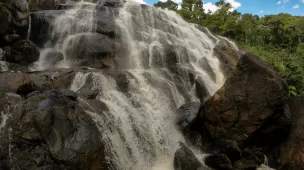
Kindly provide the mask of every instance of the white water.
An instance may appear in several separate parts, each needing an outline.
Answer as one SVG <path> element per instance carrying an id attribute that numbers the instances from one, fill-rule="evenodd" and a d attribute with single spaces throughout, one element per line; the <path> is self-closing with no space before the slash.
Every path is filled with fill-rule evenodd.
<path id="1" fill-rule="evenodd" d="M 182 105 L 188 102 L 199 101 L 195 92 L 195 85 L 190 83 L 189 73 L 194 74 L 196 79 L 202 80 L 205 84 L 209 93 L 212 94 L 224 83 L 224 77 L 220 71 L 218 59 L 213 56 L 213 49 L 217 42 L 209 39 L 207 35 L 184 21 L 177 15 L 173 12 L 159 10 L 151 7 L 143 9 L 139 4 L 132 2 L 127 2 L 120 12 L 116 22 L 117 23 L 120 37 L 117 41 L 123 44 L 126 50 L 122 56 L 118 56 L 118 63 L 117 67 L 120 71 L 114 74 L 121 74 L 127 79 L 127 85 L 121 90 L 121 79 L 101 71 L 79 72 L 76 75 L 71 86 L 71 90 L 78 92 L 85 85 L 88 79 L 92 79 L 90 86 L 90 90 L 98 90 L 99 93 L 97 99 L 105 103 L 109 110 L 103 111 L 88 109 L 87 112 L 93 118 L 100 130 L 102 138 L 106 145 L 107 158 L 113 169 L 138 170 L 173 170 L 173 164 L 174 154 L 178 147 L 180 141 L 184 141 L 182 135 L 175 129 L 174 124 L 175 111 Z M 206 71 L 199 65 L 203 57 L 216 74 L 216 80 L 212 79 Z M 174 48 L 175 56 L 168 56 L 165 55 L 167 46 Z M 171 60 L 167 57 L 171 57 L 175 60 Z M 176 74 L 174 70 L 179 70 Z M 86 103 L 84 99 L 82 102 Z"/>
<path id="2" fill-rule="evenodd" d="M 0 71 L 8 71 L 9 69 L 8 68 L 8 64 L 4 61 L 0 61 Z"/>
<path id="3" fill-rule="evenodd" d="M 72 58 L 67 52 L 69 46 L 73 46 L 75 42 L 73 39 L 78 36 L 83 34 L 92 32 L 95 28 L 96 24 L 94 22 L 94 16 L 96 5 L 91 3 L 83 2 L 79 2 L 81 3 L 76 3 L 72 9 L 66 11 L 63 15 L 59 15 L 52 23 L 52 32 L 48 42 L 45 44 L 43 49 L 41 49 L 39 60 L 34 67 L 35 70 L 43 70 L 49 67 L 47 60 L 47 54 L 52 51 L 57 51 L 62 53 L 65 59 L 56 65 L 57 68 L 66 68 L 70 67 Z"/>
<path id="4" fill-rule="evenodd" d="M 97 110 L 84 99 L 80 97 L 80 101 L 87 106 L 86 113 L 91 116 L 100 130 L 102 140 L 105 144 L 106 157 L 111 169 L 134 170 L 172 170 L 174 154 L 178 147 L 180 141 L 184 141 L 182 135 L 176 130 L 174 125 L 175 111 L 182 105 L 189 102 L 198 102 L 196 86 L 191 78 L 202 83 L 206 88 L 210 96 L 223 85 L 225 79 L 220 69 L 217 57 L 213 56 L 213 49 L 218 42 L 217 38 L 212 39 L 206 34 L 197 29 L 194 25 L 189 24 L 174 12 L 161 10 L 128 1 L 120 11 L 116 20 L 117 28 L 116 51 L 121 53 L 116 56 L 116 71 L 108 72 L 101 70 L 79 71 L 75 76 L 69 89 L 80 93 L 82 88 L 88 87 L 92 91 L 98 90 L 97 99 L 103 102 L 108 109 Z M 64 14 L 56 18 L 53 24 L 53 31 L 49 41 L 42 52 L 38 64 L 38 69 L 45 69 L 47 65 L 45 56 L 50 51 L 61 51 L 64 55 L 64 61 L 56 65 L 56 67 L 69 67 L 73 58 L 66 53 L 67 49 L 74 45 L 72 40 L 82 34 L 86 34 L 93 31 L 95 26 L 94 17 L 95 5 L 82 2 Z M 207 64 L 216 77 L 210 76 L 210 71 L 203 66 Z M 194 153 L 201 157 L 199 152 Z"/>

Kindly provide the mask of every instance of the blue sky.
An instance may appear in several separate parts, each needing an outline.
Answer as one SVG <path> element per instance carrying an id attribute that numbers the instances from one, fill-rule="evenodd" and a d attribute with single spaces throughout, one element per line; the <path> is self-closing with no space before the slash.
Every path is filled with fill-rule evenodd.
<path id="1" fill-rule="evenodd" d="M 248 13 L 257 14 L 261 16 L 265 15 L 283 13 L 288 13 L 294 15 L 299 15 L 304 16 L 304 0 L 224 0 L 230 2 L 233 6 L 233 7 L 242 13 Z M 206 8 L 215 10 L 214 7 L 215 9 L 214 3 L 218 1 L 219 0 L 203 0 L 205 7 Z M 142 0 L 146 3 L 152 5 L 158 1 L 159 0 Z M 180 2 L 183 0 L 172 0 L 176 2 Z M 136 0 L 139 1 L 143 1 L 141 0 Z M 163 1 L 167 1 L 165 0 L 160 0 Z"/>

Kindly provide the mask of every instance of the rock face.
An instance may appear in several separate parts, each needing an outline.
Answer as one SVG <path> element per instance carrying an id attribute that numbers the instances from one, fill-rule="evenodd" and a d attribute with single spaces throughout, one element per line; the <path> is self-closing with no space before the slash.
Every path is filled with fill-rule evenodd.
<path id="1" fill-rule="evenodd" d="M 283 170 L 297 170 L 304 169 L 304 160 L 302 155 L 304 154 L 304 150 L 303 146 L 304 138 L 303 130 L 304 126 L 304 98 L 302 97 L 293 97 L 288 102 L 290 110 L 292 114 L 292 123 L 289 136 L 287 141 L 280 147 L 280 155 L 279 160 L 280 160 L 279 164 L 282 166 L 278 167 Z"/>
<path id="2" fill-rule="evenodd" d="M 12 63 L 17 63 L 22 65 L 26 65 L 34 62 L 38 60 L 39 58 L 40 53 L 37 47 L 34 46 L 31 42 L 26 40 L 22 40 L 13 44 L 12 48 L 8 46 L 4 48 L 4 50 L 6 54 L 5 60 Z"/>
<path id="3" fill-rule="evenodd" d="M 222 154 L 214 154 L 216 155 L 211 155 L 206 157 L 205 160 L 206 165 L 207 165 L 212 168 L 216 170 L 232 170 L 232 166 L 230 161 L 228 157 L 226 155 Z"/>
<path id="4" fill-rule="evenodd" d="M 284 103 L 288 96 L 288 88 L 286 82 L 272 69 L 264 63 L 256 56 L 247 52 L 246 54 L 242 56 L 236 67 L 226 81 L 223 87 L 214 94 L 204 105 L 200 112 L 203 122 L 210 133 L 213 139 L 224 139 L 233 140 L 240 144 L 244 144 L 247 142 L 253 142 L 255 145 L 269 143 L 269 140 L 278 139 L 284 135 L 284 129 L 290 125 L 290 116 L 287 109 L 284 109 Z"/>
<path id="5" fill-rule="evenodd" d="M 213 50 L 214 50 L 214 54 L 219 58 L 221 65 L 222 70 L 228 75 L 232 72 L 234 68 L 237 64 L 241 56 L 241 52 L 239 51 L 234 50 L 234 49 L 225 43 L 223 43 L 221 44 L 216 46 Z M 224 41 L 223 39 L 222 43 Z"/>
<path id="6" fill-rule="evenodd" d="M 190 149 L 185 146 L 185 145 L 181 143 L 181 147 L 176 151 L 174 159 L 174 170 L 208 170 L 208 168 L 203 166 L 201 163 L 195 156 Z"/>
<path id="7" fill-rule="evenodd" d="M 60 16 L 58 15 L 64 14 L 65 11 L 63 10 L 49 10 L 45 11 L 40 11 L 34 12 L 30 14 L 31 20 L 31 26 L 30 33 L 29 37 L 32 42 L 38 46 L 38 47 L 43 48 L 43 46 L 49 39 L 51 31 L 52 33 L 51 23 L 54 21 L 55 17 Z"/>
<path id="8" fill-rule="evenodd" d="M 8 126 L 4 126 L 5 130 L 0 132 L 5 132 L 12 136 L 11 138 L 1 137 L 0 143 L 1 147 L 0 155 L 1 159 L 0 164 L 0 169 L 19 169 L 23 170 L 32 169 L 65 169 L 78 170 L 89 169 L 104 170 L 105 168 L 103 145 L 100 138 L 100 132 L 94 123 L 91 117 L 86 114 L 80 105 L 77 99 L 77 94 L 68 90 L 49 90 L 42 92 L 37 91 L 29 94 L 23 99 L 18 95 L 11 93 L 5 93 L 5 97 L 0 106 L 6 114 L 13 112 L 14 114 L 6 116 L 13 116 L 7 121 Z M 14 83 L 12 80 L 10 84 Z M 15 109 L 14 111 L 8 109 Z M 21 85 L 18 89 L 22 88 Z"/>

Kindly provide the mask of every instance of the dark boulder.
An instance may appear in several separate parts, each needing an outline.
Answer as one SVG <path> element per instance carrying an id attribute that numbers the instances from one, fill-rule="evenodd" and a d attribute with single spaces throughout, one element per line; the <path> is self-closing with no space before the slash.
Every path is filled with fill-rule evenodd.
<path id="1" fill-rule="evenodd" d="M 181 142 L 180 147 L 176 152 L 174 158 L 174 170 L 208 170 L 208 168 L 203 166 L 199 160 L 196 157 L 190 149 L 182 143 Z"/>
<path id="2" fill-rule="evenodd" d="M 185 137 L 186 141 L 192 145 L 199 147 L 202 147 L 203 139 L 200 132 L 196 128 L 196 118 L 201 104 L 196 102 L 191 102 L 193 103 L 188 103 L 183 105 L 176 111 L 175 124 L 176 124 L 178 129 L 182 132 Z"/>
<path id="3" fill-rule="evenodd" d="M 279 140 L 286 135 L 285 129 L 289 127 L 290 123 L 290 117 L 288 110 L 284 109 L 284 103 L 288 96 L 288 87 L 286 82 L 279 76 L 280 75 L 267 65 L 258 57 L 249 53 L 247 53 L 242 56 L 237 65 L 231 74 L 227 79 L 223 87 L 216 92 L 204 105 L 200 111 L 201 120 L 210 133 L 213 139 L 224 139 L 233 140 L 242 145 L 244 142 L 248 145 L 269 145 L 269 141 Z"/>
<path id="4" fill-rule="evenodd" d="M 280 154 L 279 158 L 280 162 L 278 162 L 280 165 L 279 169 L 286 170 L 297 170 L 304 169 L 304 161 L 303 157 L 304 151 L 304 136 L 303 132 L 304 124 L 304 98 L 302 97 L 292 97 L 288 102 L 289 107 L 292 115 L 292 123 L 289 135 L 287 141 L 283 143 L 280 147 Z"/>
<path id="5" fill-rule="evenodd" d="M 184 130 L 185 130 L 191 126 L 191 125 L 194 121 L 197 116 L 200 107 L 200 103 L 196 102 L 191 102 L 193 103 L 188 103 L 181 106 L 176 112 L 176 124 L 177 124 L 179 129 L 183 131 Z"/>
<path id="6" fill-rule="evenodd" d="M 30 41 L 24 40 L 23 40 L 13 44 L 12 48 L 8 47 L 4 49 L 6 52 L 6 61 L 14 63 L 25 64 L 25 65 L 28 64 L 38 61 L 40 53 L 37 47 L 33 45 Z"/>
<path id="7" fill-rule="evenodd" d="M 232 166 L 231 162 L 228 157 L 224 154 L 214 154 L 207 156 L 205 159 L 205 164 L 211 168 L 215 170 L 232 170 Z"/>
<path id="8" fill-rule="evenodd" d="M 50 34 L 52 31 L 52 27 L 51 25 L 53 21 L 54 21 L 56 17 L 62 14 L 66 11 L 62 10 L 48 10 L 44 11 L 41 11 L 33 12 L 30 14 L 31 20 L 31 24 L 29 38 L 34 44 L 41 48 L 45 47 L 43 45 L 49 40 Z"/>
<path id="9" fill-rule="evenodd" d="M 4 140 L 0 140 L 2 148 L 0 152 L 2 165 L 1 166 L 13 169 L 27 170 L 28 169 L 56 169 L 79 170 L 87 170 L 92 169 L 101 170 L 105 170 L 104 153 L 103 145 L 101 141 L 100 133 L 90 116 L 86 114 L 77 101 L 77 95 L 73 92 L 66 90 L 54 90 L 42 92 L 34 92 L 28 95 L 25 99 L 22 114 L 13 115 L 11 125 L 12 131 L 12 136 L 10 143 L 6 143 Z M 14 153 L 10 155 L 7 153 Z"/>
<path id="10" fill-rule="evenodd" d="M 66 59 L 71 60 L 90 60 L 95 59 L 100 60 L 106 58 L 112 58 L 114 53 L 113 45 L 114 41 L 108 38 L 108 37 L 101 34 L 85 33 L 81 34 L 79 34 L 72 37 L 69 41 L 67 45 L 67 50 L 66 48 L 64 54 L 65 52 Z"/>
<path id="11" fill-rule="evenodd" d="M 214 143 L 214 151 L 212 152 L 221 153 L 227 155 L 227 156 L 231 161 L 233 163 L 238 160 L 240 160 L 242 156 L 242 152 L 241 150 L 235 141 L 227 140 L 216 140 Z"/>

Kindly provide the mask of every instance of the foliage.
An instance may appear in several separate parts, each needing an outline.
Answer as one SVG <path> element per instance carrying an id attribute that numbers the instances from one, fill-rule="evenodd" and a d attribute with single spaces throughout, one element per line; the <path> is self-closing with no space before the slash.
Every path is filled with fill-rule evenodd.
<path id="1" fill-rule="evenodd" d="M 170 0 L 169 0 L 165 2 L 159 1 L 155 4 L 154 5 L 155 7 L 159 7 L 163 9 L 167 9 L 176 11 L 178 7 L 178 6 L 179 5 L 174 2 Z"/>

